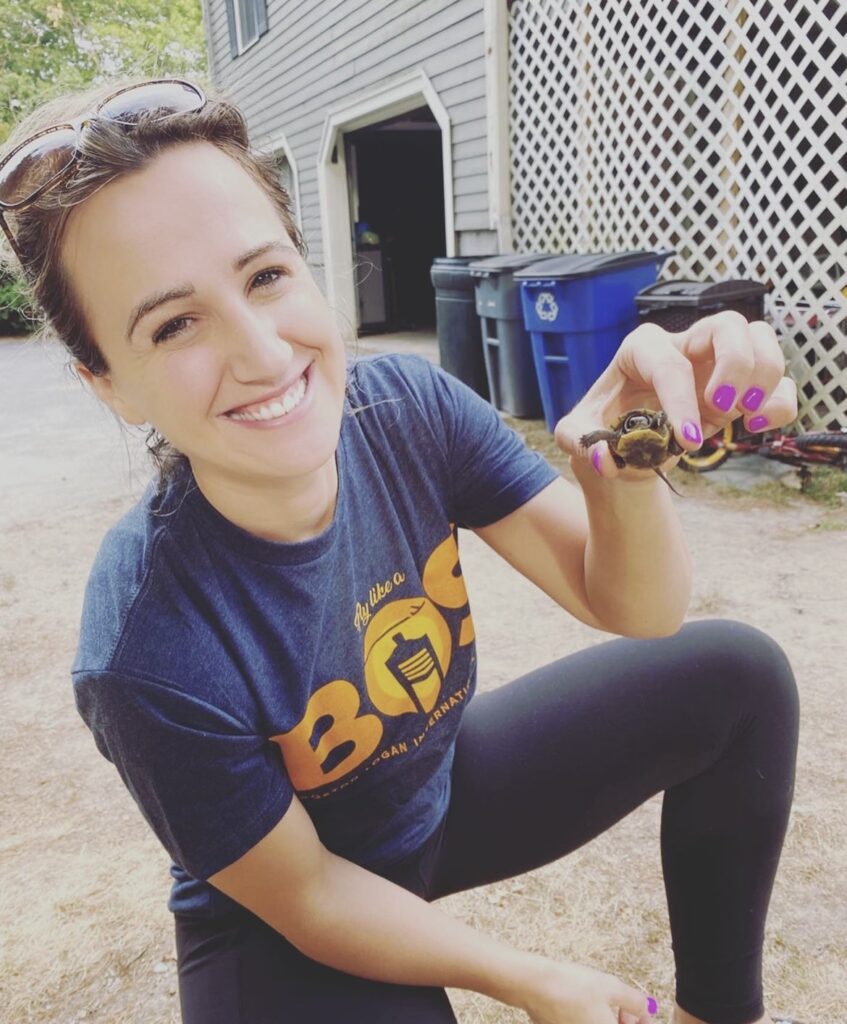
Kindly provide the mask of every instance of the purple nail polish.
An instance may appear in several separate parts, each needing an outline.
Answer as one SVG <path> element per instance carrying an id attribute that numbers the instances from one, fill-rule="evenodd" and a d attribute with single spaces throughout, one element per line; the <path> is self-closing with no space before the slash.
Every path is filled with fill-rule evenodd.
<path id="1" fill-rule="evenodd" d="M 747 390 L 742 399 L 742 403 L 743 407 L 750 411 L 754 411 L 758 409 L 762 402 L 765 393 L 763 389 L 759 387 L 752 387 Z"/>
<path id="2" fill-rule="evenodd" d="M 750 431 L 755 432 L 763 431 L 768 425 L 768 419 L 764 416 L 757 416 L 750 419 L 748 426 Z"/>
<path id="3" fill-rule="evenodd" d="M 656 1015 L 658 1011 L 658 1004 L 656 1000 L 652 997 L 648 997 L 647 1001 L 647 1005 L 648 1013 L 652 1016 Z"/>
<path id="4" fill-rule="evenodd" d="M 702 444 L 702 434 L 697 424 L 692 421 L 687 421 L 683 423 L 682 431 L 683 437 L 687 440 L 693 443 Z"/>
<path id="5" fill-rule="evenodd" d="M 591 456 L 591 460 L 594 467 L 598 474 L 602 475 L 600 467 L 601 453 L 599 448 L 595 448 Z"/>
<path id="6" fill-rule="evenodd" d="M 719 387 L 714 393 L 712 398 L 712 402 L 717 408 L 723 412 L 729 411 L 735 402 L 736 390 L 733 386 L 726 384 Z"/>

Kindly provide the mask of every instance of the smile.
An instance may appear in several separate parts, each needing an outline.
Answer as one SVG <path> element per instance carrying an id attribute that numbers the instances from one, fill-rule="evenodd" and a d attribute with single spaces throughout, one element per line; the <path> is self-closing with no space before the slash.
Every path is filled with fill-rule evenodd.
<path id="1" fill-rule="evenodd" d="M 253 405 L 248 408 L 226 413 L 225 417 L 231 420 L 245 422 L 264 422 L 280 419 L 288 415 L 298 407 L 306 394 L 308 382 L 308 367 L 297 381 L 282 394 L 273 400 L 259 405 Z"/>

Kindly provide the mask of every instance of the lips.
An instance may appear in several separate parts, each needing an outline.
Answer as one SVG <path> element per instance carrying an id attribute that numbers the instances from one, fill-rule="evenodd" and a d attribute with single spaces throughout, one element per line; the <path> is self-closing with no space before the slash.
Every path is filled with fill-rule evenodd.
<path id="1" fill-rule="evenodd" d="M 311 373 L 312 363 L 310 363 L 294 377 L 289 380 L 286 384 L 247 403 L 229 409 L 221 415 L 229 416 L 236 413 L 245 413 L 278 400 L 298 384 L 301 378 L 305 375 L 307 384 Z"/>

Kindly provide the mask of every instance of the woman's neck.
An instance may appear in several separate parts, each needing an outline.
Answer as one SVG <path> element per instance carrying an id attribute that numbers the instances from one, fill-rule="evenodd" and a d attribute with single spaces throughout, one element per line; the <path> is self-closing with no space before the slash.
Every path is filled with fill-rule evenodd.
<path id="1" fill-rule="evenodd" d="M 325 464 L 306 476 L 261 484 L 246 480 L 215 477 L 208 479 L 194 467 L 194 475 L 201 493 L 217 511 L 231 522 L 254 535 L 275 542 L 293 543 L 308 540 L 324 532 L 333 520 L 338 492 L 338 477 L 335 455 Z"/>

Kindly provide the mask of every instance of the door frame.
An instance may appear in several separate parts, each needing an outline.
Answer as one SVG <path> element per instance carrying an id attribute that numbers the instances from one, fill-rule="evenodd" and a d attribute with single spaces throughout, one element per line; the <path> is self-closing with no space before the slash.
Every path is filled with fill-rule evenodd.
<path id="1" fill-rule="evenodd" d="M 351 222 L 349 177 L 345 154 L 344 134 L 403 114 L 422 106 L 428 106 L 441 130 L 442 150 L 442 178 L 445 214 L 445 250 L 448 257 L 456 254 L 451 127 L 449 115 L 426 73 L 419 68 L 329 109 L 324 123 L 317 164 L 326 292 L 329 303 L 354 326 L 359 325 L 353 266 L 353 241 L 354 227 Z"/>

